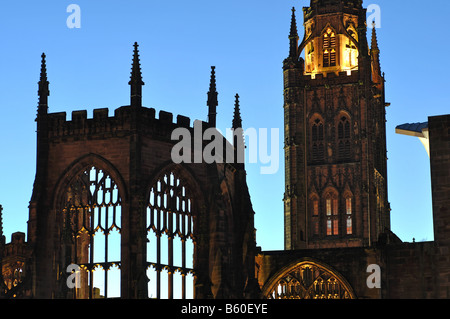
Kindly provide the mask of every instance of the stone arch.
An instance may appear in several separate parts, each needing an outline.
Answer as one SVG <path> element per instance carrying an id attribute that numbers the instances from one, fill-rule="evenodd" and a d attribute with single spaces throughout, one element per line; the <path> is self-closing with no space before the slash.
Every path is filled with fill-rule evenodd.
<path id="1" fill-rule="evenodd" d="M 150 298 L 165 299 L 179 298 L 183 299 L 194 298 L 194 283 L 196 279 L 196 266 L 199 262 L 196 257 L 198 255 L 197 246 L 198 236 L 200 232 L 198 221 L 201 217 L 204 205 L 204 197 L 200 184 L 194 176 L 192 171 L 184 165 L 171 162 L 157 168 L 145 187 L 147 246 L 147 276 L 149 280 L 148 292 Z"/>
<path id="2" fill-rule="evenodd" d="M 289 264 L 282 268 L 273 275 L 262 288 L 262 292 L 263 298 L 272 299 L 355 299 L 356 297 L 352 287 L 340 273 L 328 265 L 312 258 L 303 258 Z"/>
<path id="3" fill-rule="evenodd" d="M 120 288 L 121 278 L 120 271 L 122 258 L 121 254 L 122 242 L 121 230 L 123 217 L 127 213 L 122 211 L 122 205 L 126 191 L 125 184 L 120 174 L 112 164 L 97 154 L 87 154 L 74 161 L 61 175 L 56 185 L 52 205 L 52 219 L 55 223 L 56 238 L 58 238 L 58 243 L 55 247 L 55 257 L 59 260 L 58 265 L 63 271 L 70 265 L 76 265 L 80 270 L 79 289 L 64 292 L 65 288 L 59 293 L 68 298 L 92 299 L 102 297 L 120 297 Z M 59 285 L 64 288 L 64 275 Z"/>
<path id="4" fill-rule="evenodd" d="M 53 209 L 56 209 L 60 199 L 72 179 L 81 172 L 86 169 L 90 166 L 95 167 L 99 169 L 107 171 L 112 178 L 117 183 L 120 194 L 121 194 L 122 200 L 126 201 L 128 196 L 127 193 L 127 188 L 124 180 L 122 176 L 116 167 L 110 162 L 101 156 L 93 153 L 89 153 L 77 159 L 70 164 L 64 171 L 60 176 L 53 191 L 52 204 Z"/>

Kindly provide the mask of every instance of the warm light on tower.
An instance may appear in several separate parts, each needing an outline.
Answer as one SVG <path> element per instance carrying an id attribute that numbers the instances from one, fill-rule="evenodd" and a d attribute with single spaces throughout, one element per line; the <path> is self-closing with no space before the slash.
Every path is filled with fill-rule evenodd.
<path id="1" fill-rule="evenodd" d="M 312 31 L 315 22 L 311 20 L 305 26 L 306 37 L 306 42 L 304 46 L 305 66 L 305 75 L 311 75 L 313 79 L 317 74 L 321 73 L 326 74 L 332 72 L 337 73 L 346 71 L 349 76 L 352 71 L 358 69 L 358 57 L 359 53 L 357 47 L 357 33 L 352 24 L 348 25 L 345 34 L 339 34 L 334 29 L 329 26 L 324 29 L 320 36 L 314 37 Z"/>

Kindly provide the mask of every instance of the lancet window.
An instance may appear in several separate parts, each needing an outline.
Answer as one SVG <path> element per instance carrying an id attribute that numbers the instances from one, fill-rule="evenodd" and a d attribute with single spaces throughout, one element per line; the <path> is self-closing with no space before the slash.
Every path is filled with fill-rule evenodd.
<path id="1" fill-rule="evenodd" d="M 329 192 L 326 196 L 325 198 L 326 216 L 326 232 L 327 236 L 338 235 L 339 233 L 339 222 L 338 203 L 338 199 L 337 194 L 333 192 Z"/>
<path id="2" fill-rule="evenodd" d="M 338 125 L 338 154 L 339 160 L 349 160 L 351 157 L 351 139 L 350 122 L 347 116 L 343 115 L 340 119 Z"/>
<path id="3" fill-rule="evenodd" d="M 323 67 L 331 67 L 336 66 L 336 36 L 334 32 L 329 27 L 323 35 Z"/>
<path id="4" fill-rule="evenodd" d="M 321 119 L 318 118 L 313 121 L 311 130 L 312 148 L 312 160 L 315 162 L 320 162 L 324 160 L 324 127 L 323 123 Z"/>

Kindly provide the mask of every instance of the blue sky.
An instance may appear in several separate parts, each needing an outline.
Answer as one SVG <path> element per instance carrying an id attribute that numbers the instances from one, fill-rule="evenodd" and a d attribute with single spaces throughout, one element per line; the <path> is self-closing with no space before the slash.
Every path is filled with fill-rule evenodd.
<path id="1" fill-rule="evenodd" d="M 35 173 L 37 88 L 41 53 L 46 52 L 51 95 L 49 99 L 50 112 L 67 112 L 69 120 L 73 110 L 87 109 L 90 117 L 93 109 L 107 107 L 111 111 L 129 103 L 129 81 L 133 44 L 139 42 L 144 83 L 143 106 L 188 116 L 192 119 L 207 119 L 206 93 L 209 85 L 210 66 L 215 65 L 219 98 L 217 127 L 223 131 L 231 125 L 235 93 L 239 93 L 244 128 L 280 128 L 280 170 L 274 175 L 261 175 L 259 164 L 247 164 L 249 187 L 256 216 L 257 242 L 265 250 L 283 249 L 283 212 L 284 172 L 282 144 L 283 112 L 282 63 L 289 50 L 288 34 L 292 6 L 297 8 L 300 35 L 303 36 L 301 7 L 310 4 L 305 0 L 244 0 L 213 1 L 99 0 L 43 1 L 19 0 L 0 3 L 0 39 L 2 46 L 0 57 L 0 201 L 4 208 L 4 232 L 9 243 L 12 232 L 27 230 L 28 209 Z M 418 139 L 395 134 L 395 126 L 405 123 L 427 121 L 428 116 L 450 113 L 450 98 L 448 93 L 450 66 L 444 59 L 450 51 L 446 24 L 450 10 L 450 2 L 444 0 L 428 1 L 366 0 L 363 5 L 376 4 L 381 8 L 381 27 L 378 31 L 382 70 L 386 73 L 386 96 L 391 105 L 387 110 L 387 125 L 389 200 L 392 208 L 392 229 L 403 241 L 433 240 L 429 158 Z M 66 24 L 68 6 L 73 3 L 81 7 L 81 29 L 69 29 Z"/>

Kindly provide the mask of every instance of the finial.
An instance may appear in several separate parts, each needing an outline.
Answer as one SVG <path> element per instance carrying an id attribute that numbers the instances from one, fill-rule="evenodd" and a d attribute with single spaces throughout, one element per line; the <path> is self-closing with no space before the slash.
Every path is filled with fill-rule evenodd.
<path id="1" fill-rule="evenodd" d="M 240 111 L 239 99 L 239 95 L 237 93 L 235 96 L 235 101 L 234 114 L 232 124 L 232 128 L 235 129 L 242 128 L 242 121 Z"/>
<path id="2" fill-rule="evenodd" d="M 298 38 L 298 33 L 297 29 L 296 16 L 295 14 L 296 10 L 294 6 L 292 9 L 291 24 L 290 29 L 290 33 L 289 38 Z"/>
<path id="3" fill-rule="evenodd" d="M 207 94 L 208 96 L 207 104 L 208 108 L 208 121 L 211 126 L 214 127 L 216 126 L 216 117 L 217 113 L 216 111 L 218 104 L 218 94 L 216 90 L 215 66 L 211 66 L 211 74 L 209 90 Z"/>
<path id="4" fill-rule="evenodd" d="M 371 50 L 379 50 L 377 38 L 376 29 L 376 24 L 375 19 L 372 23 L 372 33 L 371 46 Z"/>
<path id="5" fill-rule="evenodd" d="M 210 92 L 215 92 L 216 90 L 216 85 L 215 70 L 215 66 L 211 66 L 211 70 L 210 87 Z"/>
<path id="6" fill-rule="evenodd" d="M 142 86 L 146 84 L 143 82 L 140 63 L 139 52 L 138 48 L 139 46 L 137 42 L 134 43 L 134 48 L 132 65 L 131 78 L 128 85 L 131 85 L 131 106 L 142 106 Z"/>
<path id="7" fill-rule="evenodd" d="M 292 10 L 292 14 L 291 21 L 289 38 L 290 42 L 289 57 L 293 59 L 297 59 L 298 57 L 298 46 L 299 38 L 297 29 L 297 25 L 295 13 L 295 9 L 293 6 Z"/>
<path id="8" fill-rule="evenodd" d="M 39 100 L 38 113 L 43 113 L 41 112 L 47 113 L 48 107 L 48 96 L 50 95 L 49 88 L 49 83 L 47 78 L 46 57 L 45 53 L 42 53 L 41 58 L 41 64 L 40 79 L 38 83 L 38 92 Z"/>
<path id="9" fill-rule="evenodd" d="M 237 165 L 244 165 L 244 156 L 245 158 L 244 152 L 245 146 L 244 135 L 242 125 L 242 121 L 240 111 L 239 95 L 236 93 L 235 98 L 234 114 L 233 116 L 232 127 L 234 132 L 233 135 L 233 144 L 235 148 L 235 157 Z"/>
<path id="10" fill-rule="evenodd" d="M 40 78 L 40 82 L 44 82 L 47 81 L 46 61 L 46 57 L 45 53 L 42 53 L 41 58 L 41 69 Z"/>

